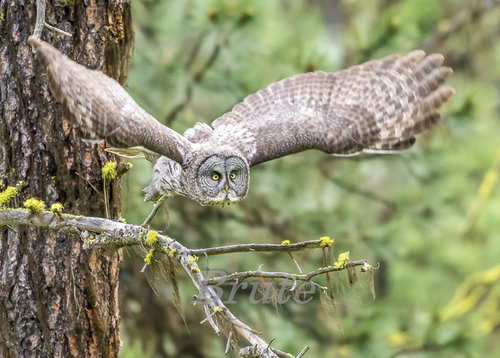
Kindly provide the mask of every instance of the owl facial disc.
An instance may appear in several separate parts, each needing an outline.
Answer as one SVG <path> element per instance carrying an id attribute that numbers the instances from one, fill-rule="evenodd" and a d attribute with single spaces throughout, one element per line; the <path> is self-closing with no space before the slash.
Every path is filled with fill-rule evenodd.
<path id="1" fill-rule="evenodd" d="M 198 172 L 198 180 L 203 194 L 207 199 L 204 205 L 211 205 L 231 203 L 237 202 L 245 197 L 247 193 L 249 181 L 248 166 L 243 159 L 235 156 L 231 156 L 227 157 L 219 155 L 212 155 L 205 160 L 200 166 Z"/>

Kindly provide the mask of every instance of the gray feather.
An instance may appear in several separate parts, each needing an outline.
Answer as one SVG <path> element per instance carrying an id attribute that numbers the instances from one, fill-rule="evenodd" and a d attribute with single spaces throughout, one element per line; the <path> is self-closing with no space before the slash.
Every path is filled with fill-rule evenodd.
<path id="1" fill-rule="evenodd" d="M 298 75 L 275 83 L 247 97 L 230 111 L 213 122 L 214 132 L 228 143 L 235 143 L 246 156 L 251 166 L 256 164 L 308 149 L 316 149 L 335 155 L 352 155 L 362 151 L 377 152 L 393 152 L 409 148 L 414 142 L 415 136 L 432 128 L 439 120 L 439 108 L 455 93 L 451 87 L 442 86 L 452 72 L 450 68 L 442 66 L 444 58 L 439 54 L 425 55 L 424 51 L 413 51 L 403 58 L 393 55 L 334 73 L 317 72 Z"/>
<path id="2" fill-rule="evenodd" d="M 200 122 L 181 135 L 161 124 L 139 106 L 117 82 L 100 72 L 87 69 L 68 58 L 48 44 L 31 36 L 29 40 L 37 52 L 41 63 L 46 68 L 51 90 L 55 98 L 62 103 L 72 122 L 90 139 L 105 139 L 109 144 L 122 148 L 109 148 L 111 152 L 131 157 L 144 156 L 155 162 L 152 182 L 145 190 L 146 200 L 154 200 L 161 196 L 184 195 L 205 205 L 233 203 L 243 199 L 248 191 L 250 166 L 308 149 L 316 149 L 331 154 L 342 156 L 355 155 L 362 151 L 384 153 L 391 153 L 412 147 L 417 135 L 431 129 L 440 119 L 439 109 L 454 93 L 453 89 L 443 85 L 452 72 L 450 68 L 442 66 L 444 58 L 438 54 L 427 55 L 422 51 L 414 51 L 402 58 L 393 55 L 334 73 L 314 72 L 283 79 L 247 97 L 230 111 L 214 121 L 211 126 Z"/>
<path id="3" fill-rule="evenodd" d="M 184 137 L 167 127 L 161 124 L 138 105 L 118 82 L 99 71 L 90 70 L 70 59 L 50 45 L 31 35 L 29 41 L 34 47 L 44 68 L 46 69 L 52 94 L 63 106 L 67 114 L 72 121 L 87 138 L 95 139 L 99 138 L 104 139 L 110 144 L 117 147 L 123 147 L 142 146 L 183 164 L 185 152 L 189 150 L 190 143 Z"/>

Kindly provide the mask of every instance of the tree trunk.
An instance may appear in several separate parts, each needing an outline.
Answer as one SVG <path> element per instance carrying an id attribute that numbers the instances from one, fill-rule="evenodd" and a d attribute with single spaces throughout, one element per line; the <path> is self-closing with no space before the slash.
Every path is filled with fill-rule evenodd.
<path id="1" fill-rule="evenodd" d="M 0 357 L 116 357 L 120 348 L 118 294 L 118 266 L 121 256 L 119 252 L 106 256 L 82 249 L 82 238 L 40 229 L 24 227 L 7 228 L 0 226 Z M 104 203 L 95 191 L 103 192 L 101 168 L 107 160 L 113 159 L 104 151 L 102 145 L 85 143 L 79 139 L 62 112 L 62 107 L 55 103 L 48 88 L 46 75 L 38 63 L 27 41 L 34 28 L 36 13 L 36 0 L 0 0 L 0 185 L 14 185 L 22 180 L 22 189 L 17 199 L 18 206 L 27 198 L 35 197 L 44 201 L 48 206 L 55 202 L 62 202 L 65 212 L 84 215 L 105 216 Z M 45 28 L 42 38 L 51 43 L 70 57 L 91 68 L 100 69 L 124 83 L 133 40 L 131 25 L 130 5 L 119 0 L 48 0 L 46 11 L 46 22 L 73 34 L 71 39 Z M 109 191 L 109 214 L 116 218 L 120 215 L 121 189 L 119 181 L 113 181 Z"/>

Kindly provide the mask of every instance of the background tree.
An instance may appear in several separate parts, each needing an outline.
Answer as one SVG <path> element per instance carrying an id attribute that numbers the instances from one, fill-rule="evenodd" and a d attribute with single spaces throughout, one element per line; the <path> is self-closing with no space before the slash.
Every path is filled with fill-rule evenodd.
<path id="1" fill-rule="evenodd" d="M 82 248 L 82 240 L 76 236 L 28 227 L 9 228 L 1 226 L 0 231 L 0 357 L 76 357 L 91 356 L 116 357 L 120 348 L 119 327 L 120 319 L 118 301 L 118 266 L 121 256 L 119 251 L 106 256 Z M 58 104 L 54 102 L 49 92 L 45 74 L 38 64 L 27 41 L 35 26 L 36 1 L 2 1 L 0 3 L 0 186 L 17 185 L 19 205 L 27 197 L 35 196 L 49 205 L 59 201 L 64 205 L 65 211 L 81 215 L 105 216 L 104 201 L 97 199 L 103 190 L 101 167 L 110 158 L 101 145 L 83 143 L 69 127 Z M 129 4 L 116 0 L 104 1 L 98 0 L 90 3 L 79 1 L 49 1 L 46 10 L 46 22 L 72 34 L 71 39 L 45 29 L 43 37 L 66 54 L 91 68 L 98 68 L 124 84 L 133 37 Z M 119 217 L 121 208 L 121 184 L 116 180 L 110 187 L 109 208 L 111 217 Z"/>
<path id="2" fill-rule="evenodd" d="M 346 279 L 340 274 L 336 296 L 340 315 L 327 315 L 318 297 L 305 306 L 286 304 L 275 310 L 272 305 L 256 307 L 248 303 L 248 292 L 241 292 L 231 309 L 243 320 L 263 331 L 266 337 L 277 337 L 276 344 L 286 351 L 297 352 L 306 341 L 311 347 L 307 357 L 350 356 L 386 356 L 417 352 L 423 356 L 498 355 L 498 325 L 487 318 L 500 316 L 494 303 L 500 280 L 489 271 L 497 265 L 500 248 L 498 217 L 500 202 L 496 181 L 499 124 L 499 36 L 500 9 L 497 1 L 430 1 L 414 0 L 385 1 L 219 1 L 134 1 L 132 5 L 137 38 L 134 62 L 128 84 L 134 98 L 155 116 L 181 132 L 197 121 L 211 121 L 247 95 L 282 77 L 317 69 L 333 71 L 393 52 L 404 53 L 416 48 L 443 53 L 454 72 L 450 82 L 458 92 L 444 110 L 443 120 L 433 132 L 419 140 L 415 148 L 398 156 L 366 156 L 350 159 L 326 158 L 321 153 L 307 152 L 262 165 L 252 172 L 252 188 L 247 198 L 238 205 L 222 208 L 204 208 L 180 197 L 170 201 L 167 215 L 160 216 L 152 223 L 191 247 L 234 243 L 295 241 L 327 235 L 336 237 L 336 252 L 350 250 L 351 254 L 382 265 L 375 275 L 377 299 L 372 301 L 367 284 L 362 281 L 352 289 L 343 289 Z M 161 346 L 167 357 L 178 352 L 177 342 L 156 311 L 168 312 L 173 305 L 158 298 L 171 295 L 170 285 L 160 286 L 158 296 L 144 294 L 146 279 L 137 273 L 144 263 L 132 254 L 125 261 L 121 279 L 127 282 L 123 305 L 124 357 L 147 354 L 162 356 L 156 348 Z M 149 182 L 149 162 L 136 161 L 127 181 L 124 215 L 129 222 L 140 223 L 152 206 L 143 203 L 140 191 Z M 214 349 L 211 328 L 196 325 L 204 314 L 189 308 L 191 282 L 180 283 L 189 327 L 195 331 L 193 345 L 206 356 L 218 357 L 225 343 L 222 338 Z M 229 263 L 236 272 L 263 264 L 266 270 L 294 268 L 289 259 L 274 255 L 239 255 Z M 312 252 L 299 258 L 304 270 L 318 268 L 322 257 Z M 227 258 L 210 258 L 210 269 L 228 267 Z M 465 287 L 454 303 L 455 310 L 446 310 L 459 287 Z M 486 285 L 475 272 L 489 276 L 492 283 Z"/>

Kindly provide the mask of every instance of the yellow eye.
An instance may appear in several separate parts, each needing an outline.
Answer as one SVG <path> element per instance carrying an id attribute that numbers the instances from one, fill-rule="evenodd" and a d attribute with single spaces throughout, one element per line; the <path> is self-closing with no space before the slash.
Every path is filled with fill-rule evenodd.
<path id="1" fill-rule="evenodd" d="M 236 177 L 236 172 L 234 171 L 233 170 L 230 174 L 230 179 L 235 179 Z"/>
<path id="2" fill-rule="evenodd" d="M 212 180 L 217 181 L 220 179 L 220 175 L 218 173 L 214 172 L 213 174 L 212 172 Z"/>

